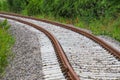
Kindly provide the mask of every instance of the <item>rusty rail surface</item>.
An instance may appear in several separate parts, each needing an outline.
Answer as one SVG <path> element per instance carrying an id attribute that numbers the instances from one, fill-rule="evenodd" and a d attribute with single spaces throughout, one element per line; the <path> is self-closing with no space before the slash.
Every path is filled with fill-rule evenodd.
<path id="1" fill-rule="evenodd" d="M 39 30 L 48 36 L 51 41 L 53 44 L 54 48 L 57 53 L 58 54 L 56 54 L 59 60 L 60 63 L 61 61 L 60 66 L 61 64 L 61 69 L 64 74 L 66 78 L 66 79 L 71 80 L 80 80 L 76 73 L 75 73 L 68 60 L 61 46 L 55 37 L 49 32 L 43 28 L 32 23 L 31 23 L 21 20 L 14 18 L 1 15 L 0 16 L 0 17 L 9 19 L 13 20 L 26 24 L 35 28 Z"/>
<path id="2" fill-rule="evenodd" d="M 74 27 L 64 24 L 58 22 L 54 22 L 49 20 L 34 18 L 34 17 L 25 16 L 18 14 L 12 13 L 0 12 L 2 14 L 10 15 L 13 16 L 17 16 L 30 19 L 36 20 L 48 23 L 62 27 L 73 31 L 83 35 L 93 40 L 99 44 L 111 53 L 120 60 L 120 51 L 119 51 L 110 45 L 108 44 L 104 41 L 98 38 L 92 34 L 86 32 L 78 28 Z"/>

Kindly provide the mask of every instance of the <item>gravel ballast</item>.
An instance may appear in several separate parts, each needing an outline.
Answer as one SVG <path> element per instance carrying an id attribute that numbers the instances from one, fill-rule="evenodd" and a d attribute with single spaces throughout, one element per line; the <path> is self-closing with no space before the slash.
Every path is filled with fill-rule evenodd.
<path id="1" fill-rule="evenodd" d="M 58 26 L 53 25 L 38 21 L 23 18 L 19 18 L 26 21 L 33 22 L 33 23 L 42 27 L 51 32 L 57 38 L 64 50 L 72 66 L 75 71 L 79 76 L 81 80 L 119 80 L 120 78 L 120 62 L 112 55 L 106 50 L 98 44 L 93 41 L 90 39 L 84 36 L 69 30 L 62 28 Z"/>
<path id="2" fill-rule="evenodd" d="M 27 21 L 32 22 L 37 25 L 39 25 L 52 33 L 58 39 L 66 54 L 71 64 L 75 71 L 79 76 L 81 80 L 115 80 L 120 79 L 120 62 L 112 55 L 102 47 L 98 44 L 97 44 L 93 41 L 84 36 L 79 34 L 66 29 L 62 28 L 61 27 L 49 24 L 37 21 L 23 18 L 20 19 Z"/>
<path id="3" fill-rule="evenodd" d="M 5 77 L 4 75 L 3 79 L 0 79 L 1 80 L 43 80 L 42 65 L 41 56 L 40 49 L 40 45 L 38 44 L 38 40 L 37 35 L 33 32 L 24 27 L 24 25 L 22 25 L 18 23 L 19 24 L 11 23 L 10 21 L 11 26 L 10 30 L 13 36 L 14 35 L 16 39 L 16 40 L 15 44 L 13 48 L 13 52 L 15 56 L 14 57 L 12 61 L 10 61 L 10 63 L 6 70 Z"/>

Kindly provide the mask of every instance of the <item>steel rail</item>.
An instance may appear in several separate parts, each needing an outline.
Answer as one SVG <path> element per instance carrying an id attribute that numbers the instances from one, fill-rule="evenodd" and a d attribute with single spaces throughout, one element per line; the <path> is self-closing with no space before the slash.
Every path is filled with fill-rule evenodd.
<path id="1" fill-rule="evenodd" d="M 74 71 L 69 62 L 61 46 L 56 38 L 49 32 L 43 28 L 32 23 L 18 19 L 14 18 L 1 15 L 0 16 L 0 17 L 9 19 L 13 20 L 26 24 L 35 28 L 39 30 L 45 34 L 46 34 L 53 44 L 54 48 L 57 53 L 58 54 L 56 54 L 58 58 L 61 63 L 60 63 L 62 70 L 62 71 L 66 77 L 66 79 L 71 80 L 80 80 L 78 76 Z"/>
<path id="2" fill-rule="evenodd" d="M 91 39 L 102 46 L 104 48 L 107 50 L 116 57 L 120 60 L 120 51 L 119 51 L 110 45 L 106 43 L 106 42 L 101 39 L 100 39 L 92 34 L 89 33 L 80 29 L 80 28 L 73 27 L 69 25 L 63 24 L 58 22 L 54 22 L 49 20 L 44 19 L 40 19 L 32 17 L 20 15 L 21 14 L 10 13 L 4 12 L 0 12 L 0 14 L 10 15 L 13 16 L 17 16 L 30 19 L 36 20 L 48 23 L 62 27 L 73 31 L 83 35 Z"/>

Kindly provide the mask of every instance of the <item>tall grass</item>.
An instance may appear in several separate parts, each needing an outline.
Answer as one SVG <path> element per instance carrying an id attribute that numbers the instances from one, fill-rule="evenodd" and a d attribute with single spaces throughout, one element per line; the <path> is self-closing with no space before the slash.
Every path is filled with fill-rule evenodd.
<path id="1" fill-rule="evenodd" d="M 15 40 L 14 39 L 9 33 L 8 30 L 10 26 L 10 24 L 9 26 L 6 19 L 5 21 L 1 22 L 0 23 L 0 76 L 1 78 L 4 74 L 4 71 L 9 62 L 8 59 L 9 57 L 9 60 L 12 55 L 12 50 L 11 52 L 12 45 L 13 45 Z"/>

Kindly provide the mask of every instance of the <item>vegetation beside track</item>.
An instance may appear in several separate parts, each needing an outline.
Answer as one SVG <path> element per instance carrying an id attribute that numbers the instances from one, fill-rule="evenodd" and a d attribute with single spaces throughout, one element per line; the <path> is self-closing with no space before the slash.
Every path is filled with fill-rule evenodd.
<path id="1" fill-rule="evenodd" d="M 8 30 L 10 26 L 9 24 L 8 26 L 7 20 L 2 21 L 4 22 L 0 22 L 0 78 L 4 75 L 4 71 L 9 62 L 10 58 L 11 60 L 13 55 L 11 49 L 15 41 L 13 37 L 9 34 Z"/>
<path id="2" fill-rule="evenodd" d="M 41 18 L 43 18 L 57 21 L 69 24 L 72 24 L 79 27 L 85 28 L 91 30 L 92 30 L 93 33 L 97 35 L 108 35 L 114 38 L 119 41 L 120 41 L 120 6 L 120 0 L 49 0 L 51 1 L 43 0 L 3 0 L 5 5 L 6 4 L 9 6 L 10 7 L 6 10 L 13 12 L 18 13 L 25 15 L 34 16 Z M 7 2 L 5 3 L 5 1 Z"/>

